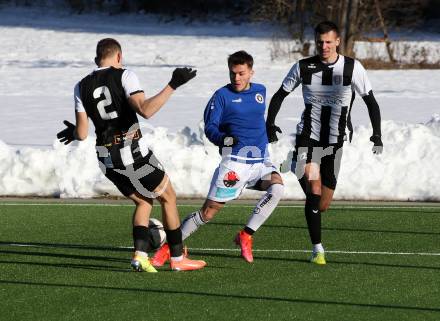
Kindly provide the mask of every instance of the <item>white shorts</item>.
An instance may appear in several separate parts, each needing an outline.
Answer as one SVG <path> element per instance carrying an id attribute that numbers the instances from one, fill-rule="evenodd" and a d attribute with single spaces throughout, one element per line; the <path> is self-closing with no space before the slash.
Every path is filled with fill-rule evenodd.
<path id="1" fill-rule="evenodd" d="M 265 162 L 249 164 L 228 159 L 223 159 L 215 171 L 211 181 L 211 185 L 207 198 L 214 201 L 221 202 L 226 202 L 238 198 L 244 188 L 254 189 L 258 189 L 257 183 L 261 180 L 270 180 L 271 178 L 270 174 L 274 172 L 279 173 L 277 169 L 270 161 L 266 160 Z"/>

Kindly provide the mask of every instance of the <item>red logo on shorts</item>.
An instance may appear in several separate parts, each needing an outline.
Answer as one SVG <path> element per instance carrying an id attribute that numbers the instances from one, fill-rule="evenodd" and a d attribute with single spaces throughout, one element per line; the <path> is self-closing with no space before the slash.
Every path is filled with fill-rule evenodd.
<path id="1" fill-rule="evenodd" d="M 239 180 L 239 178 L 235 171 L 229 171 L 224 177 L 223 181 L 225 186 L 227 187 L 231 187 L 235 185 Z"/>

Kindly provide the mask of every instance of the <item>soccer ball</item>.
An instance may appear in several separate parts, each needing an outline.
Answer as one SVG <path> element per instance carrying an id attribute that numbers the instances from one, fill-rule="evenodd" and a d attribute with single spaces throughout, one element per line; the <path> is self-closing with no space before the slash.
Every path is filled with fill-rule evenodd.
<path id="1" fill-rule="evenodd" d="M 153 251 L 159 248 L 165 243 L 166 239 L 166 235 L 162 222 L 157 219 L 153 218 L 150 218 L 149 223 L 149 243 L 151 251 Z"/>

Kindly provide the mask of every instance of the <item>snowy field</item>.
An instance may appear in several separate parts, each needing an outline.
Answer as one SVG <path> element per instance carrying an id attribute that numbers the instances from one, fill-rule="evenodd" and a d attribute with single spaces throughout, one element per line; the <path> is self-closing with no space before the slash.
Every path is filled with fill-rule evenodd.
<path id="1" fill-rule="evenodd" d="M 36 195 L 70 197 L 92 197 L 104 194 L 119 195 L 117 191 L 101 174 L 95 158 L 94 139 L 66 147 L 55 141 L 55 134 L 63 128 L 62 119 L 74 120 L 72 92 L 74 84 L 94 68 L 93 60 L 96 42 L 103 37 L 113 37 L 119 40 L 123 47 L 125 66 L 137 72 L 147 94 L 154 94 L 168 82 L 172 71 L 177 66 L 189 65 L 198 69 L 197 77 L 187 85 L 178 89 L 167 105 L 148 122 L 143 122 L 149 142 L 171 177 L 178 196 L 205 197 L 212 173 L 219 160 L 216 148 L 207 142 L 200 130 L 202 115 L 205 105 L 214 91 L 228 82 L 226 59 L 228 54 L 243 49 L 252 54 L 255 60 L 255 81 L 266 85 L 269 99 L 279 87 L 294 60 L 284 59 L 270 60 L 274 49 L 273 35 L 279 33 L 276 29 L 256 25 L 210 24 L 158 23 L 154 18 L 141 15 L 108 16 L 95 14 L 77 16 L 69 14 L 26 9 L 0 9 L 0 29 L 2 48 L 0 61 L 0 195 Z M 346 144 L 336 199 L 440 200 L 440 105 L 440 70 L 369 71 L 370 80 L 382 111 L 384 154 L 378 157 L 372 155 L 370 141 L 371 130 L 367 111 L 362 99 L 357 98 L 352 113 L 355 130 L 353 143 Z M 298 88 L 284 103 L 277 121 L 283 131 L 283 138 L 271 148 L 274 163 L 282 163 L 294 143 L 295 126 L 303 108 L 301 92 Z M 292 173 L 284 173 L 283 177 L 287 186 L 285 198 L 303 198 L 302 192 Z M 438 39 L 431 39 L 427 55 L 432 62 L 439 59 Z M 356 47 L 360 55 L 367 55 L 372 49 L 359 43 Z M 246 192 L 244 197 L 255 197 L 252 193 Z M 280 42 L 288 47 L 289 41 L 285 39 Z"/>

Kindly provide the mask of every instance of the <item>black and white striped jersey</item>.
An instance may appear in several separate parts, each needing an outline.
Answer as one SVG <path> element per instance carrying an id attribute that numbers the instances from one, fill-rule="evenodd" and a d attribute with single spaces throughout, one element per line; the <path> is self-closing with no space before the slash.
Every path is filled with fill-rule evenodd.
<path id="1" fill-rule="evenodd" d="M 122 168 L 140 160 L 147 155 L 149 151 L 145 144 L 141 143 L 142 134 L 140 130 L 136 113 L 129 104 L 128 97 L 136 93 L 143 92 L 139 84 L 139 81 L 135 73 L 129 70 L 110 67 L 105 67 L 96 69 L 75 85 L 74 92 L 75 108 L 76 112 L 86 112 L 88 117 L 92 120 L 95 128 L 98 157 L 107 168 Z"/>
<path id="2" fill-rule="evenodd" d="M 353 100 L 355 91 L 362 96 L 367 95 L 372 88 L 364 68 L 360 62 L 352 58 L 339 55 L 337 61 L 331 64 L 325 64 L 320 60 L 319 56 L 315 56 L 301 60 L 293 65 L 283 82 L 283 89 L 287 92 L 291 92 L 301 84 L 305 108 L 302 114 L 301 119 L 297 126 L 297 135 L 310 138 L 325 144 L 342 143 L 345 137 L 345 132 L 348 116 Z"/>

